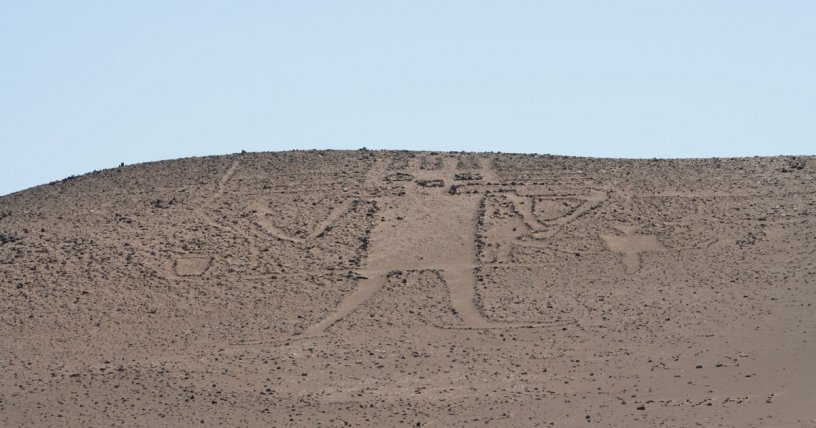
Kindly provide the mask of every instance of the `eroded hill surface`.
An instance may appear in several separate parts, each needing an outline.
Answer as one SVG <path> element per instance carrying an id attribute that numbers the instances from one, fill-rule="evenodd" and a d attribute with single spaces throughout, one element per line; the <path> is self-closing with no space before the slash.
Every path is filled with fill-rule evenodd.
<path id="1" fill-rule="evenodd" d="M 87 425 L 426 426 L 476 425 L 513 426 L 813 426 L 816 385 L 816 158 L 763 158 L 716 160 L 609 160 L 523 155 L 360 151 L 247 154 L 160 162 L 98 172 L 0 198 L 0 426 Z"/>

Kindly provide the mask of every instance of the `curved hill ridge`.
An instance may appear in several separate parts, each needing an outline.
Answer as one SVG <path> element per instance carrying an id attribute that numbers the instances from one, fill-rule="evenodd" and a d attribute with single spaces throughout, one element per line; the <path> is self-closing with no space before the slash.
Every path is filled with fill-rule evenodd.
<path id="1" fill-rule="evenodd" d="M 0 197 L 0 398 L 0 425 L 252 425 L 257 426 L 428 425 L 569 426 L 596 423 L 606 426 L 702 425 L 749 426 L 813 425 L 812 398 L 816 377 L 813 304 L 816 300 L 816 157 L 673 160 L 619 160 L 483 153 L 356 151 L 256 153 L 156 162 L 96 172 Z"/>

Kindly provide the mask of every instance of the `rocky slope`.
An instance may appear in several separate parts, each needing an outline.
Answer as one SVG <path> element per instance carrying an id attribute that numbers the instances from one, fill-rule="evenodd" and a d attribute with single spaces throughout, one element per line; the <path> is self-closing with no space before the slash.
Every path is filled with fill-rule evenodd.
<path id="1" fill-rule="evenodd" d="M 98 172 L 0 197 L 0 426 L 88 425 L 425 426 L 810 426 L 816 424 L 813 408 L 816 373 L 816 157 L 685 160 L 618 160 L 478 153 L 383 152 L 362 150 L 244 154 L 149 163 Z"/>

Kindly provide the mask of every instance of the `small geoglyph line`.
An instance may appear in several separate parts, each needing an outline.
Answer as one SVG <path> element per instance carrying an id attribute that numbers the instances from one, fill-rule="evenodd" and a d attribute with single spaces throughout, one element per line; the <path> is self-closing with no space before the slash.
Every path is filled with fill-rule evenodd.
<path id="1" fill-rule="evenodd" d="M 224 193 L 226 185 L 235 173 L 239 165 L 239 161 L 236 159 L 225 173 L 220 179 L 218 183 L 218 188 L 215 197 L 220 197 Z"/>

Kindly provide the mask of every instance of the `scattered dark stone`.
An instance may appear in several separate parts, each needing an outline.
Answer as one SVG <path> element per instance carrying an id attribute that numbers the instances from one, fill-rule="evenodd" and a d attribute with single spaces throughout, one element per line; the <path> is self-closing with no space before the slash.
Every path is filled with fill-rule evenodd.
<path id="1" fill-rule="evenodd" d="M 440 179 L 434 179 L 432 180 L 418 180 L 417 183 L 420 187 L 444 187 L 444 181 Z"/>
<path id="2" fill-rule="evenodd" d="M 742 247 L 742 246 L 747 245 L 755 245 L 758 239 L 757 236 L 750 232 L 747 239 L 739 240 L 736 241 L 736 244 Z"/>
<path id="3" fill-rule="evenodd" d="M 172 199 L 168 201 L 162 201 L 161 199 L 157 199 L 151 202 L 151 206 L 158 209 L 166 209 L 168 208 L 176 202 L 175 198 Z"/>
<path id="4" fill-rule="evenodd" d="M 444 166 L 443 159 L 438 157 L 431 158 L 423 157 L 420 163 L 420 169 L 425 170 L 441 170 Z M 432 156 L 435 156 L 435 153 L 431 153 Z"/>
<path id="5" fill-rule="evenodd" d="M 0 245 L 2 245 L 8 243 L 12 243 L 20 240 L 21 239 L 12 234 L 4 233 L 0 233 Z"/>
<path id="6" fill-rule="evenodd" d="M 390 182 L 394 182 L 411 181 L 414 179 L 414 176 L 410 174 L 398 172 L 398 173 L 391 174 L 385 177 L 385 180 Z"/>
<path id="7" fill-rule="evenodd" d="M 333 225 L 329 225 L 322 231 L 317 235 L 318 238 L 322 238 L 328 234 L 333 229 Z"/>
<path id="8" fill-rule="evenodd" d="M 368 277 L 356 273 L 352 271 L 348 271 L 346 275 L 347 278 L 352 279 L 368 279 Z"/>
<path id="9" fill-rule="evenodd" d="M 482 179 L 482 175 L 478 173 L 458 173 L 454 175 L 454 180 L 465 181 L 483 180 Z"/>
<path id="10" fill-rule="evenodd" d="M 643 405 L 639 406 L 638 405 L 637 410 L 643 411 L 645 410 L 645 406 Z"/>
<path id="11" fill-rule="evenodd" d="M 781 172 L 786 173 L 794 172 L 796 170 L 802 170 L 805 168 L 806 164 L 805 160 L 796 158 L 797 157 L 793 157 L 788 160 L 787 166 L 781 168 Z"/>

